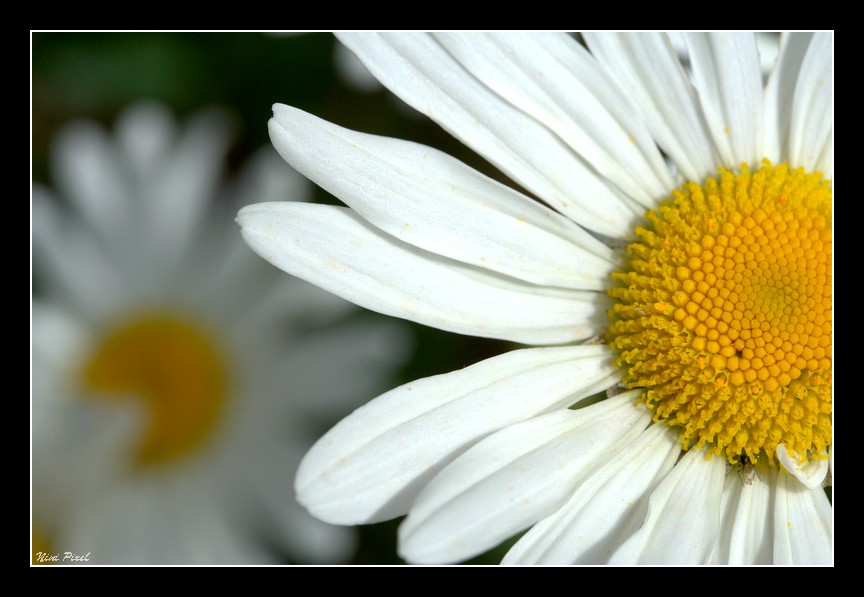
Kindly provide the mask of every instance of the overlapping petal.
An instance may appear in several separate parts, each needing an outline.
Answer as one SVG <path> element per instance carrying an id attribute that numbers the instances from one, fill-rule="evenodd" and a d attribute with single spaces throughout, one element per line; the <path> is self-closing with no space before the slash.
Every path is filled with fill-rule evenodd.
<path id="1" fill-rule="evenodd" d="M 773 559 L 775 564 L 831 564 L 833 555 L 833 542 L 831 505 L 822 487 L 812 489 L 804 486 L 793 476 L 781 471 L 778 475 L 773 517 L 774 543 Z"/>
<path id="2" fill-rule="evenodd" d="M 566 502 L 575 487 L 643 430 L 650 421 L 650 414 L 644 407 L 634 405 L 635 392 L 626 392 L 616 397 L 579 410 L 560 410 L 507 427 L 482 440 L 446 467 L 421 492 L 399 530 L 400 552 L 409 561 L 421 563 L 438 562 L 456 562 L 481 553 L 553 512 Z"/>
<path id="3" fill-rule="evenodd" d="M 298 499 L 320 518 L 334 523 L 353 524 L 383 520 L 407 513 L 418 492 L 450 461 L 486 435 L 534 416 L 575 403 L 585 397 L 616 383 L 618 379 L 611 352 L 605 346 L 577 346 L 571 347 L 525 349 L 494 357 L 460 371 L 419 380 L 390 391 L 357 410 L 326 434 L 306 456 L 297 476 Z"/>
<path id="4" fill-rule="evenodd" d="M 755 37 L 751 34 L 743 32 L 726 32 L 722 33 L 689 33 L 684 35 L 689 49 L 693 81 L 698 92 L 699 100 L 717 150 L 725 165 L 738 166 L 742 163 L 757 165 L 764 155 L 762 150 L 763 100 L 762 74 Z"/>
<path id="5" fill-rule="evenodd" d="M 252 205 L 241 210 L 238 220 L 247 244 L 260 255 L 281 269 L 367 308 L 450 331 L 486 337 L 507 339 L 530 344 L 556 344 L 587 338 L 597 330 L 605 317 L 603 296 L 597 293 L 535 286 L 453 261 L 402 242 L 370 225 L 352 210 L 337 207 L 308 204 L 271 203 Z"/>
<path id="6" fill-rule="evenodd" d="M 414 143 L 350 131 L 288 106 L 276 105 L 270 125 L 271 140 L 284 158 L 301 172 L 344 201 L 366 220 L 399 240 L 440 255 L 537 284 L 592 290 L 603 289 L 614 266 L 612 251 L 566 218 L 509 188 L 482 175 L 442 152 Z"/>
<path id="7" fill-rule="evenodd" d="M 590 476 L 573 494 L 567 504 L 550 516 L 534 525 L 511 549 L 501 562 L 505 564 L 604 564 L 625 538 L 637 530 L 644 519 L 647 497 L 674 465 L 680 453 L 680 442 L 671 429 L 663 425 L 652 425 L 623 448 L 616 456 Z"/>
<path id="8" fill-rule="evenodd" d="M 561 33 L 536 34 L 507 32 L 479 33 L 438 33 L 437 38 L 454 57 L 478 79 L 511 103 L 547 126 L 602 175 L 645 208 L 651 207 L 675 185 L 650 134 L 629 100 L 606 75 L 584 47 L 571 36 Z"/>
<path id="9" fill-rule="evenodd" d="M 631 98 L 659 146 L 666 152 L 687 180 L 700 180 L 712 173 L 720 161 L 706 122 L 700 109 L 696 92 L 681 66 L 674 48 L 664 36 L 658 33 L 584 33 L 589 48 L 599 63 L 607 69 Z"/>
<path id="10" fill-rule="evenodd" d="M 615 564 L 627 563 L 658 564 L 673 562 L 679 564 L 703 564 L 710 553 L 719 529 L 721 496 L 725 477 L 726 460 L 719 458 L 707 459 L 706 452 L 691 448 L 683 457 L 652 494 L 649 499 L 646 517 L 639 530 L 622 544 L 608 562 Z"/>
<path id="11" fill-rule="evenodd" d="M 638 212 L 611 186 L 599 177 L 547 127 L 500 96 L 471 74 L 431 36 L 424 34 L 398 33 L 340 34 L 340 39 L 355 52 L 374 75 L 402 99 L 437 122 L 466 145 L 479 153 L 528 190 L 581 225 L 602 234 L 617 238 L 628 238 Z"/>
<path id="12" fill-rule="evenodd" d="M 789 161 L 790 165 L 819 170 L 829 177 L 833 177 L 833 79 L 831 67 L 833 38 L 830 33 L 805 33 L 785 33 L 781 38 L 781 45 L 777 63 L 769 78 L 765 92 L 765 145 L 767 158 L 777 161 Z"/>
<path id="13" fill-rule="evenodd" d="M 765 479 L 754 470 L 745 471 L 741 470 L 730 470 L 727 474 L 721 502 L 721 522 L 717 538 L 707 563 L 712 564 L 755 565 L 771 564 L 773 555 L 773 521 L 772 508 L 776 484 L 776 473 L 772 471 L 765 471 Z"/>
<path id="14" fill-rule="evenodd" d="M 833 50 L 832 45 L 833 39 L 830 33 L 816 33 L 813 38 L 801 64 L 799 76 L 796 82 L 794 101 L 790 121 L 791 126 L 789 136 L 789 161 L 796 166 L 803 166 L 810 171 L 816 169 L 825 146 L 832 140 L 833 120 L 833 72 L 831 67 Z"/>

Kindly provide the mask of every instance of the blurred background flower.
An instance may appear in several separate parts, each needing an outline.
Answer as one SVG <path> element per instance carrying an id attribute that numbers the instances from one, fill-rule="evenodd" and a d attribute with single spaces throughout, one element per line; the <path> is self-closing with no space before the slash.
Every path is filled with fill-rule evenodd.
<path id="1" fill-rule="evenodd" d="M 87 120 L 69 124 L 58 134 L 52 154 L 52 171 L 59 197 L 40 183 L 33 188 L 33 256 L 43 293 L 33 301 L 33 522 L 50 554 L 71 551 L 91 563 L 186 564 L 300 562 L 342 562 L 352 557 L 354 533 L 319 524 L 293 501 L 292 472 L 319 425 L 355 407 L 384 385 L 411 349 L 405 330 L 378 322 L 350 319 L 351 308 L 302 282 L 278 279 L 271 267 L 259 268 L 239 239 L 232 220 L 236 207 L 255 197 L 308 199 L 309 187 L 268 148 L 254 155 L 229 185 L 220 180 L 231 123 L 221 112 L 197 113 L 180 126 L 163 104 L 139 103 L 120 113 L 113 136 Z"/>

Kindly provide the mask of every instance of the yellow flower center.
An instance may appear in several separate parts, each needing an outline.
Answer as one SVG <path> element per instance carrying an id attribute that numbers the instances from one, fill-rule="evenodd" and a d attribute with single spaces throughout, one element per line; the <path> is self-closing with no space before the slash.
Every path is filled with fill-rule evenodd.
<path id="1" fill-rule="evenodd" d="M 619 351 L 618 365 L 626 370 L 624 382 L 630 388 L 644 388 L 643 399 L 654 412 L 654 419 L 680 428 L 683 448 L 712 446 L 715 454 L 724 453 L 731 463 L 756 462 L 764 456 L 773 464 L 776 447 L 781 444 L 801 459 L 820 457 L 831 443 L 832 297 L 832 185 L 817 173 L 812 174 L 781 164 L 775 167 L 766 161 L 756 173 L 744 166 L 737 175 L 723 168 L 703 185 L 688 183 L 646 216 L 647 226 L 635 229 L 637 240 L 627 247 L 630 269 L 612 274 L 618 284 L 608 292 L 617 302 L 610 311 L 609 344 Z"/>
<path id="2" fill-rule="evenodd" d="M 84 386 L 99 396 L 111 399 L 132 396 L 140 398 L 147 405 L 148 423 L 137 451 L 137 464 L 141 466 L 155 465 L 187 454 L 202 446 L 213 432 L 225 406 L 227 383 L 226 366 L 211 337 L 196 326 L 185 320 L 169 316 L 155 315 L 135 318 L 116 327 L 104 336 L 83 368 Z"/>

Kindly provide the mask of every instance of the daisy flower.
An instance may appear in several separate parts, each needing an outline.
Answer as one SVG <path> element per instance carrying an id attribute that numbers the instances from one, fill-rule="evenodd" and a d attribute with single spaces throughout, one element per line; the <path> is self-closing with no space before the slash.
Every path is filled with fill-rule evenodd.
<path id="1" fill-rule="evenodd" d="M 824 563 L 832 561 L 832 508 L 824 490 L 832 442 L 832 35 L 802 33 L 783 36 L 775 66 L 764 81 L 752 33 L 685 34 L 688 69 L 665 34 L 584 34 L 585 45 L 563 33 L 344 34 L 340 38 L 387 87 L 491 162 L 526 192 L 500 184 L 431 147 L 347 130 L 290 107 L 276 104 L 269 129 L 274 146 L 289 163 L 350 207 L 277 203 L 246 206 L 238 217 L 246 243 L 278 267 L 370 309 L 450 331 L 531 345 L 456 371 L 400 386 L 355 411 L 319 440 L 302 462 L 295 481 L 299 501 L 320 519 L 347 526 L 407 515 L 399 528 L 399 553 L 410 562 L 459 562 L 526 531 L 503 559 L 505 563 Z"/>
<path id="2" fill-rule="evenodd" d="M 163 106 L 141 103 L 122 113 L 112 136 L 91 122 L 75 122 L 58 135 L 51 158 L 58 196 L 42 185 L 33 185 L 33 251 L 39 292 L 32 305 L 32 515 L 34 552 L 63 557 L 68 552 L 91 564 L 194 564 L 340 561 L 353 553 L 354 530 L 322 524 L 296 503 L 285 465 L 296 466 L 314 439 L 314 429 L 337 420 L 372 392 L 380 391 L 407 348 L 402 329 L 349 318 L 351 305 L 304 282 L 279 276 L 255 256 L 231 230 L 238 205 L 231 197 L 309 198 L 310 184 L 287 168 L 271 148 L 255 156 L 232 184 L 222 184 L 223 163 L 230 135 L 229 121 L 220 113 L 202 113 L 179 125 Z M 331 374 L 336 363 L 342 375 Z"/>

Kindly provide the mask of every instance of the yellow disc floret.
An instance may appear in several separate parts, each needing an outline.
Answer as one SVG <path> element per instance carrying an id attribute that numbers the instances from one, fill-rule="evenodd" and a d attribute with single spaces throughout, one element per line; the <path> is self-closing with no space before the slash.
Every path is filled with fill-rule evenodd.
<path id="1" fill-rule="evenodd" d="M 831 444 L 832 302 L 832 186 L 819 175 L 766 162 L 754 173 L 744 166 L 737 175 L 723 168 L 703 185 L 688 183 L 646 216 L 647 226 L 635 229 L 637 241 L 628 246 L 629 270 L 612 274 L 618 284 L 608 292 L 617 301 L 610 313 L 609 343 L 620 352 L 617 364 L 625 369 L 624 383 L 632 388 L 645 388 L 644 399 L 656 418 L 680 428 L 683 447 L 712 445 L 714 454 L 725 453 L 731 462 L 740 462 L 743 455 L 754 464 L 762 456 L 773 462 L 776 447 L 781 444 L 801 458 L 818 457 Z"/>
<path id="2" fill-rule="evenodd" d="M 225 406 L 227 379 L 224 362 L 210 336 L 197 326 L 181 318 L 159 315 L 147 315 L 126 321 L 107 333 L 85 364 L 83 372 L 84 384 L 87 389 L 103 396 L 119 397 L 134 396 L 143 400 L 147 407 L 148 424 L 138 449 L 137 463 L 142 466 L 158 464 L 191 452 L 202 445 L 210 436 Z"/>

